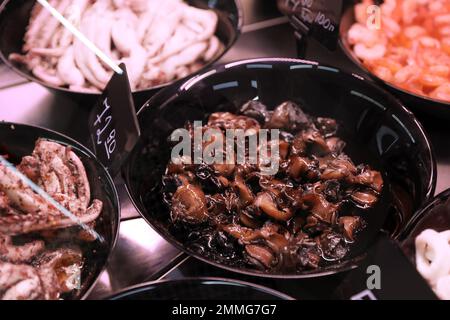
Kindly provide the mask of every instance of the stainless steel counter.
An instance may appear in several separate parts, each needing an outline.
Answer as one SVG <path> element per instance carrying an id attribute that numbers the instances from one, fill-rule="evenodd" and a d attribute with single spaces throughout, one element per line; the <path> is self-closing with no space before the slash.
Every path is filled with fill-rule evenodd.
<path id="1" fill-rule="evenodd" d="M 131 285 L 161 278 L 176 278 L 201 274 L 207 276 L 218 275 L 232 277 L 239 277 L 235 274 L 224 273 L 184 255 L 164 240 L 141 219 L 129 200 L 122 183 L 119 178 L 117 185 L 120 194 L 122 217 L 119 240 L 111 258 L 108 268 L 101 276 L 90 297 L 94 299 L 103 297 Z M 80 141 L 85 141 L 87 135 L 80 124 L 85 124 L 89 110 L 87 106 L 80 106 L 66 98 L 53 95 L 43 87 L 20 78 L 0 64 L 0 120 L 24 123 L 47 127 L 68 135 Z M 280 17 L 274 9 L 274 1 L 244 0 L 246 22 L 244 32 L 236 44 L 224 57 L 220 62 L 225 62 L 247 58 L 277 56 L 296 57 L 296 45 L 292 30 L 284 17 Z M 434 145 L 438 161 L 438 179 L 437 192 L 444 191 L 450 184 L 450 149 L 446 148 L 450 137 L 450 131 L 445 125 L 427 122 L 426 128 Z M 302 285 L 285 282 L 263 281 L 255 279 L 245 279 L 252 281 L 257 281 L 300 298 L 309 298 L 320 297 L 315 288 L 321 280 L 316 281 L 314 286 L 303 280 Z"/>

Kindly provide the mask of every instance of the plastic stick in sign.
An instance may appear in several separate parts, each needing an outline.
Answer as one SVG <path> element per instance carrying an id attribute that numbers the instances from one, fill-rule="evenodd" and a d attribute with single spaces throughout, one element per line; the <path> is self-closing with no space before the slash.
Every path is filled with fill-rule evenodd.
<path id="1" fill-rule="evenodd" d="M 65 27 L 76 37 L 85 45 L 99 57 L 102 61 L 113 69 L 116 73 L 121 74 L 123 73 L 123 70 L 110 58 L 96 46 L 68 20 L 45 0 L 36 0 L 46 9 Z"/>
<path id="2" fill-rule="evenodd" d="M 9 170 L 20 178 L 24 184 L 28 186 L 45 200 L 49 203 L 55 207 L 64 215 L 70 219 L 84 230 L 101 242 L 104 243 L 105 239 L 93 229 L 85 224 L 76 216 L 60 204 L 49 195 L 41 188 L 15 168 L 15 166 L 0 155 L 0 164 L 4 165 L 8 171 Z"/>

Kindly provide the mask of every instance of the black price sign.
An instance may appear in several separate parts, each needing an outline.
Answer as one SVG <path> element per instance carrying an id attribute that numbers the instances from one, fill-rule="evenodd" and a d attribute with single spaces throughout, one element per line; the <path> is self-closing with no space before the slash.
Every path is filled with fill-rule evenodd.
<path id="1" fill-rule="evenodd" d="M 302 40 L 304 36 L 311 36 L 317 40 L 323 45 L 332 50 L 336 50 L 339 34 L 339 28 L 343 7 L 343 0 L 278 0 L 280 9 L 290 16 L 291 23 L 297 31 L 296 36 Z"/>
<path id="2" fill-rule="evenodd" d="M 140 131 L 137 119 L 129 81 L 125 65 L 121 64 L 122 74 L 115 73 L 107 85 L 101 97 L 97 102 L 92 111 L 89 118 L 89 127 L 91 143 L 95 154 L 113 176 L 119 171 L 122 164 L 137 142 L 140 135 Z"/>
<path id="3" fill-rule="evenodd" d="M 414 300 L 418 299 L 425 300 L 435 300 L 437 299 L 433 292 L 426 282 L 417 271 L 415 267 L 402 252 L 397 243 L 392 240 L 385 234 L 380 234 L 376 242 L 369 250 L 366 259 L 357 269 L 350 271 L 334 295 L 340 299 L 363 300 Z"/>

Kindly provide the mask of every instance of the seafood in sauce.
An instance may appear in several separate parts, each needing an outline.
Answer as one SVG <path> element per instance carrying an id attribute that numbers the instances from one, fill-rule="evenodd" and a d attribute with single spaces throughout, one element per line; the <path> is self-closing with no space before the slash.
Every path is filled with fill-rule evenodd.
<path id="1" fill-rule="evenodd" d="M 200 129 L 204 132 L 211 128 L 220 129 L 224 136 L 227 129 L 242 129 L 249 135 L 255 134 L 264 129 L 279 129 L 278 140 L 271 138 L 268 144 L 278 143 L 280 151 L 273 155 L 279 163 L 278 171 L 273 174 L 262 174 L 262 163 L 238 162 L 222 164 L 188 163 L 171 160 L 162 179 L 162 194 L 170 213 L 167 218 L 171 220 L 170 232 L 190 250 L 229 266 L 256 269 L 269 273 L 292 273 L 315 269 L 345 258 L 353 242 L 358 241 L 358 232 L 365 227 L 364 219 L 355 212 L 373 207 L 377 202 L 383 187 L 383 175 L 364 164 L 356 165 L 344 152 L 346 143 L 338 137 L 338 123 L 335 119 L 309 116 L 295 102 L 286 101 L 271 111 L 261 102 L 252 100 L 242 106 L 238 114 L 219 112 L 209 115 L 208 123 Z M 186 123 L 186 129 L 193 134 L 192 123 Z M 249 159 L 249 148 L 245 147 L 246 159 Z"/>
<path id="2" fill-rule="evenodd" d="M 103 203 L 97 199 L 91 199 L 90 187 L 86 171 L 82 162 L 72 149 L 52 141 L 39 139 L 32 154 L 23 158 L 16 168 L 22 174 L 43 190 L 51 197 L 75 216 L 78 221 L 65 216 L 62 212 L 33 190 L 10 168 L 0 163 L 0 299 L 60 299 L 62 295 L 80 289 L 81 272 L 84 261 L 81 245 L 95 241 L 94 236 L 78 226 L 79 221 L 93 229 L 102 211 Z"/>

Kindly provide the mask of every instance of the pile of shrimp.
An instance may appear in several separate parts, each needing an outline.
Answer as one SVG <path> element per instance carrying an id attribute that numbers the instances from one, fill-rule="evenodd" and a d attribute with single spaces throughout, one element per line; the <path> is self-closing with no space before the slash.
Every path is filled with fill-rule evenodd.
<path id="1" fill-rule="evenodd" d="M 184 77 L 199 70 L 203 65 L 216 57 L 224 50 L 224 46 L 215 35 L 219 17 L 214 11 L 199 9 L 179 0 L 49 0 L 50 4 L 60 12 L 105 54 L 118 64 L 123 61 L 126 65 L 132 89 L 146 89 Z M 37 2 L 32 10 L 30 19 L 24 39 L 23 52 L 10 54 L 10 60 L 25 65 L 35 77 L 51 85 L 63 87 L 80 92 L 98 92 L 103 90 L 112 75 L 113 71 L 98 58 L 95 54 L 54 18 Z"/>
<path id="2" fill-rule="evenodd" d="M 376 25 L 376 11 L 372 0 L 365 0 L 355 6 L 355 16 L 357 21 L 350 29 L 347 36 L 355 54 L 372 73 L 385 81 L 412 93 L 438 100 L 450 102 L 450 0 L 385 0 L 381 6 L 380 23 Z"/>

